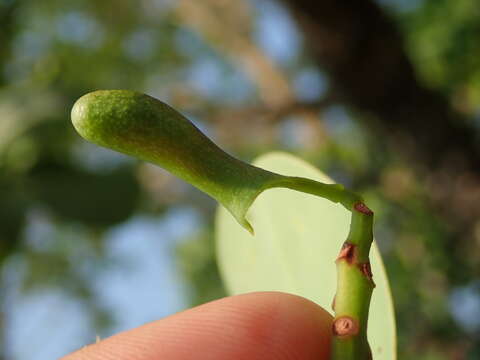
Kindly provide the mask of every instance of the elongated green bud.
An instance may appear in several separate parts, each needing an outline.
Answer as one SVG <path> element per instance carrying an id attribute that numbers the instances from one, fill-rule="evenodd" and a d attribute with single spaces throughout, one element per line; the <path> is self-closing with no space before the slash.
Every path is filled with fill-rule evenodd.
<path id="1" fill-rule="evenodd" d="M 285 187 L 321 196 L 342 204 L 350 209 L 359 198 L 344 190 L 341 185 L 322 184 L 311 180 L 279 175 L 250 165 L 236 159 L 224 152 L 195 127 L 192 123 L 174 109 L 158 100 L 142 93 L 125 90 L 106 90 L 92 92 L 80 98 L 73 107 L 71 117 L 74 126 L 81 136 L 94 143 L 138 158 L 158 165 L 190 183 L 211 196 L 228 209 L 241 225 L 253 233 L 252 227 L 245 218 L 246 213 L 257 196 L 264 190 L 274 187 Z"/>

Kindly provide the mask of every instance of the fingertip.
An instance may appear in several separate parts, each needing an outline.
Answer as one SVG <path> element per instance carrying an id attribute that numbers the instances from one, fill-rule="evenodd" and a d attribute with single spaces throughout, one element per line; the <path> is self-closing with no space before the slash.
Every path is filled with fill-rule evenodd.
<path id="1" fill-rule="evenodd" d="M 63 360 L 81 360 L 85 359 L 100 360 L 148 360 L 160 358 L 180 360 L 195 359 L 275 360 L 284 359 L 320 360 L 329 358 L 330 349 L 332 317 L 329 313 L 311 301 L 298 296 L 277 292 L 259 292 L 224 298 L 114 336 L 99 343 L 83 349 Z"/>

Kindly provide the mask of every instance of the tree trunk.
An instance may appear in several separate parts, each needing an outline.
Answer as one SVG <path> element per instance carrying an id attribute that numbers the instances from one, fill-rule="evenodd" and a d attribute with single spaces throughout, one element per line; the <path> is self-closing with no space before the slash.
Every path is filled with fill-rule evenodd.
<path id="1" fill-rule="evenodd" d="M 404 51 L 402 38 L 394 25 L 375 2 L 368 0 L 359 1 L 347 0 L 283 0 L 293 11 L 304 34 L 307 45 L 317 63 L 330 77 L 335 93 L 342 101 L 360 111 L 373 115 L 378 120 L 371 124 L 391 138 L 400 139 L 403 152 L 411 152 L 416 161 L 420 161 L 431 169 L 437 169 L 448 162 L 461 160 L 463 167 L 480 175 L 480 151 L 476 142 L 474 131 L 468 128 L 464 119 L 453 111 L 446 97 L 441 94 L 425 88 L 417 81 L 413 67 Z"/>

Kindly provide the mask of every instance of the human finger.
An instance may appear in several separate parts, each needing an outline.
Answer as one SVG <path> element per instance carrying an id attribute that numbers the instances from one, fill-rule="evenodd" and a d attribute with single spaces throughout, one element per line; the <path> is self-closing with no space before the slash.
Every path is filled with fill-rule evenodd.
<path id="1" fill-rule="evenodd" d="M 113 336 L 93 345 L 88 346 L 64 358 L 63 360 L 152 360 L 162 359 L 173 360 L 223 360 L 227 359 L 238 360 L 317 360 L 328 359 L 330 351 L 331 316 L 323 309 L 314 303 L 298 296 L 277 292 L 259 292 L 223 298 L 174 315 Z"/>

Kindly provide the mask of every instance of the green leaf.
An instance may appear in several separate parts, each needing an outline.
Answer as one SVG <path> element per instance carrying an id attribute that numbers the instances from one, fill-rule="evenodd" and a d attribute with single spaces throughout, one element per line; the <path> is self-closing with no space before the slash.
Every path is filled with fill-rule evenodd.
<path id="1" fill-rule="evenodd" d="M 145 94 L 128 90 L 101 90 L 84 95 L 75 104 L 72 110 L 72 123 L 81 136 L 94 143 L 138 158 L 158 165 L 210 195 L 227 208 L 242 226 L 252 232 L 251 226 L 245 219 L 245 214 L 257 195 L 283 177 L 257 168 L 233 158 L 222 150 L 195 127 L 188 119 L 166 104 Z"/>
<path id="2" fill-rule="evenodd" d="M 264 191 L 255 201 L 247 214 L 247 220 L 255 227 L 255 236 L 251 236 L 241 228 L 223 208 L 219 207 L 216 220 L 217 248 L 219 267 L 227 288 L 231 294 L 235 294 L 256 291 L 281 291 L 296 294 L 310 299 L 329 311 L 336 288 L 336 273 L 335 260 L 341 247 L 347 236 L 351 214 L 342 206 L 321 198 L 302 193 L 280 188 Z M 391 360 L 396 358 L 396 332 L 392 299 L 385 270 L 375 242 L 372 247 L 370 259 L 376 287 L 373 293 L 368 326 L 368 336 L 374 360 Z M 331 184 L 332 180 L 315 168 L 303 161 L 285 153 L 270 153 L 259 158 L 254 164 L 259 167 L 285 175 L 300 176 Z"/>
<path id="3" fill-rule="evenodd" d="M 82 96 L 74 105 L 71 113 L 72 123 L 79 134 L 87 140 L 104 147 L 133 156 L 160 166 L 210 195 L 225 207 L 243 227 L 253 234 L 253 229 L 245 216 L 256 197 L 265 190 L 275 187 L 284 187 L 321 196 L 340 203 L 348 209 L 361 200 L 357 195 L 346 190 L 340 185 L 328 185 L 296 177 L 286 177 L 258 168 L 234 158 L 222 150 L 209 139 L 187 119 L 174 109 L 159 100 L 138 92 L 127 90 L 100 90 Z"/>

